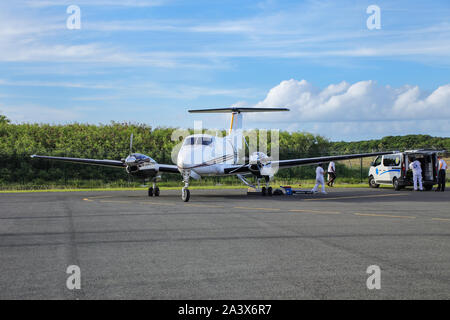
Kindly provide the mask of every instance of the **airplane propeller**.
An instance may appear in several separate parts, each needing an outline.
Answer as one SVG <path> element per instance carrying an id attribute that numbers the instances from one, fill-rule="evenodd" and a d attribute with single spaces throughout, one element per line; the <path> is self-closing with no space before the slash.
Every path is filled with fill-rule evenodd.
<path id="1" fill-rule="evenodd" d="M 137 162 L 137 160 L 133 155 L 133 133 L 131 133 L 130 138 L 129 154 L 126 158 L 121 161 L 124 161 L 127 165 L 131 165 Z"/>
<path id="2" fill-rule="evenodd" d="M 133 133 L 131 133 L 130 140 L 130 156 L 132 153 L 133 139 Z"/>

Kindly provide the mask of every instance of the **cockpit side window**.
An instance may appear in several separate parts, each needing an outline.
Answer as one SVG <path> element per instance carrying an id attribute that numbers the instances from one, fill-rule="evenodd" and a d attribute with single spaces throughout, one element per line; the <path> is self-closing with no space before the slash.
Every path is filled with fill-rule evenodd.
<path id="1" fill-rule="evenodd" d="M 184 144 L 182 144 L 186 146 L 189 145 L 194 145 L 195 143 L 195 139 L 197 138 L 193 137 L 188 137 L 190 138 L 186 138 Z"/>

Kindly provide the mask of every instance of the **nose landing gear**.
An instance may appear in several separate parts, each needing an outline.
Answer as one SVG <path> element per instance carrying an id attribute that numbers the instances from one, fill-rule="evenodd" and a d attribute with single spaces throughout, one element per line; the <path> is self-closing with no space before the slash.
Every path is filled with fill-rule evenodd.
<path id="1" fill-rule="evenodd" d="M 188 202 L 190 198 L 189 184 L 190 172 L 189 170 L 184 170 L 182 173 L 183 178 L 184 186 L 182 189 L 182 199 L 184 202 Z"/>

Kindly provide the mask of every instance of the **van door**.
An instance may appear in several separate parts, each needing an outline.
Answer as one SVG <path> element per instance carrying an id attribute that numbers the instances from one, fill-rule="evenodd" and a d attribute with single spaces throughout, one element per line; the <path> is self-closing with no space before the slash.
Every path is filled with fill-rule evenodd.
<path id="1" fill-rule="evenodd" d="M 376 182 L 377 183 L 383 182 L 382 178 L 383 166 L 382 162 L 383 156 L 378 156 L 374 161 L 372 165 L 373 169 L 373 175 Z"/>
<path id="2" fill-rule="evenodd" d="M 434 169 L 433 154 L 429 153 L 427 153 L 423 155 L 423 161 L 421 161 L 423 173 L 423 180 L 426 181 L 433 181 L 434 179 Z"/>
<path id="3" fill-rule="evenodd" d="M 380 179 L 392 183 L 394 178 L 399 178 L 401 173 L 401 155 L 399 154 L 395 154 L 393 155 L 385 155 L 383 158 L 383 170 L 381 174 L 380 175 Z"/>

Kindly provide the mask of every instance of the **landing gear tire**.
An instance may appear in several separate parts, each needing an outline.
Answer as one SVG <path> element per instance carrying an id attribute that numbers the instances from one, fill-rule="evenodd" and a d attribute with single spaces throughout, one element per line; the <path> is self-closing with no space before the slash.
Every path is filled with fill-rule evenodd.
<path id="1" fill-rule="evenodd" d="M 427 192 L 428 191 L 432 190 L 433 186 L 434 185 L 429 184 L 425 184 L 427 185 L 424 185 L 424 188 Z"/>
<path id="2" fill-rule="evenodd" d="M 261 190 L 261 192 L 262 196 L 266 196 L 266 187 L 262 187 Z"/>
<path id="3" fill-rule="evenodd" d="M 268 187 L 267 190 L 267 194 L 268 196 L 272 196 L 273 195 L 273 191 L 272 187 Z"/>
<path id="4" fill-rule="evenodd" d="M 160 191 L 159 187 L 156 187 L 154 190 L 154 194 L 155 196 L 159 196 L 160 195 Z"/>
<path id="5" fill-rule="evenodd" d="M 182 199 L 184 202 L 188 202 L 190 197 L 190 193 L 189 189 L 188 189 L 184 187 L 182 189 Z"/>
<path id="6" fill-rule="evenodd" d="M 153 189 L 151 186 L 148 190 L 148 196 L 151 197 L 153 196 Z"/>
<path id="7" fill-rule="evenodd" d="M 371 177 L 370 175 L 369 180 L 369 186 L 372 188 L 377 188 L 381 185 L 377 184 L 376 184 L 375 180 L 372 175 Z"/>

